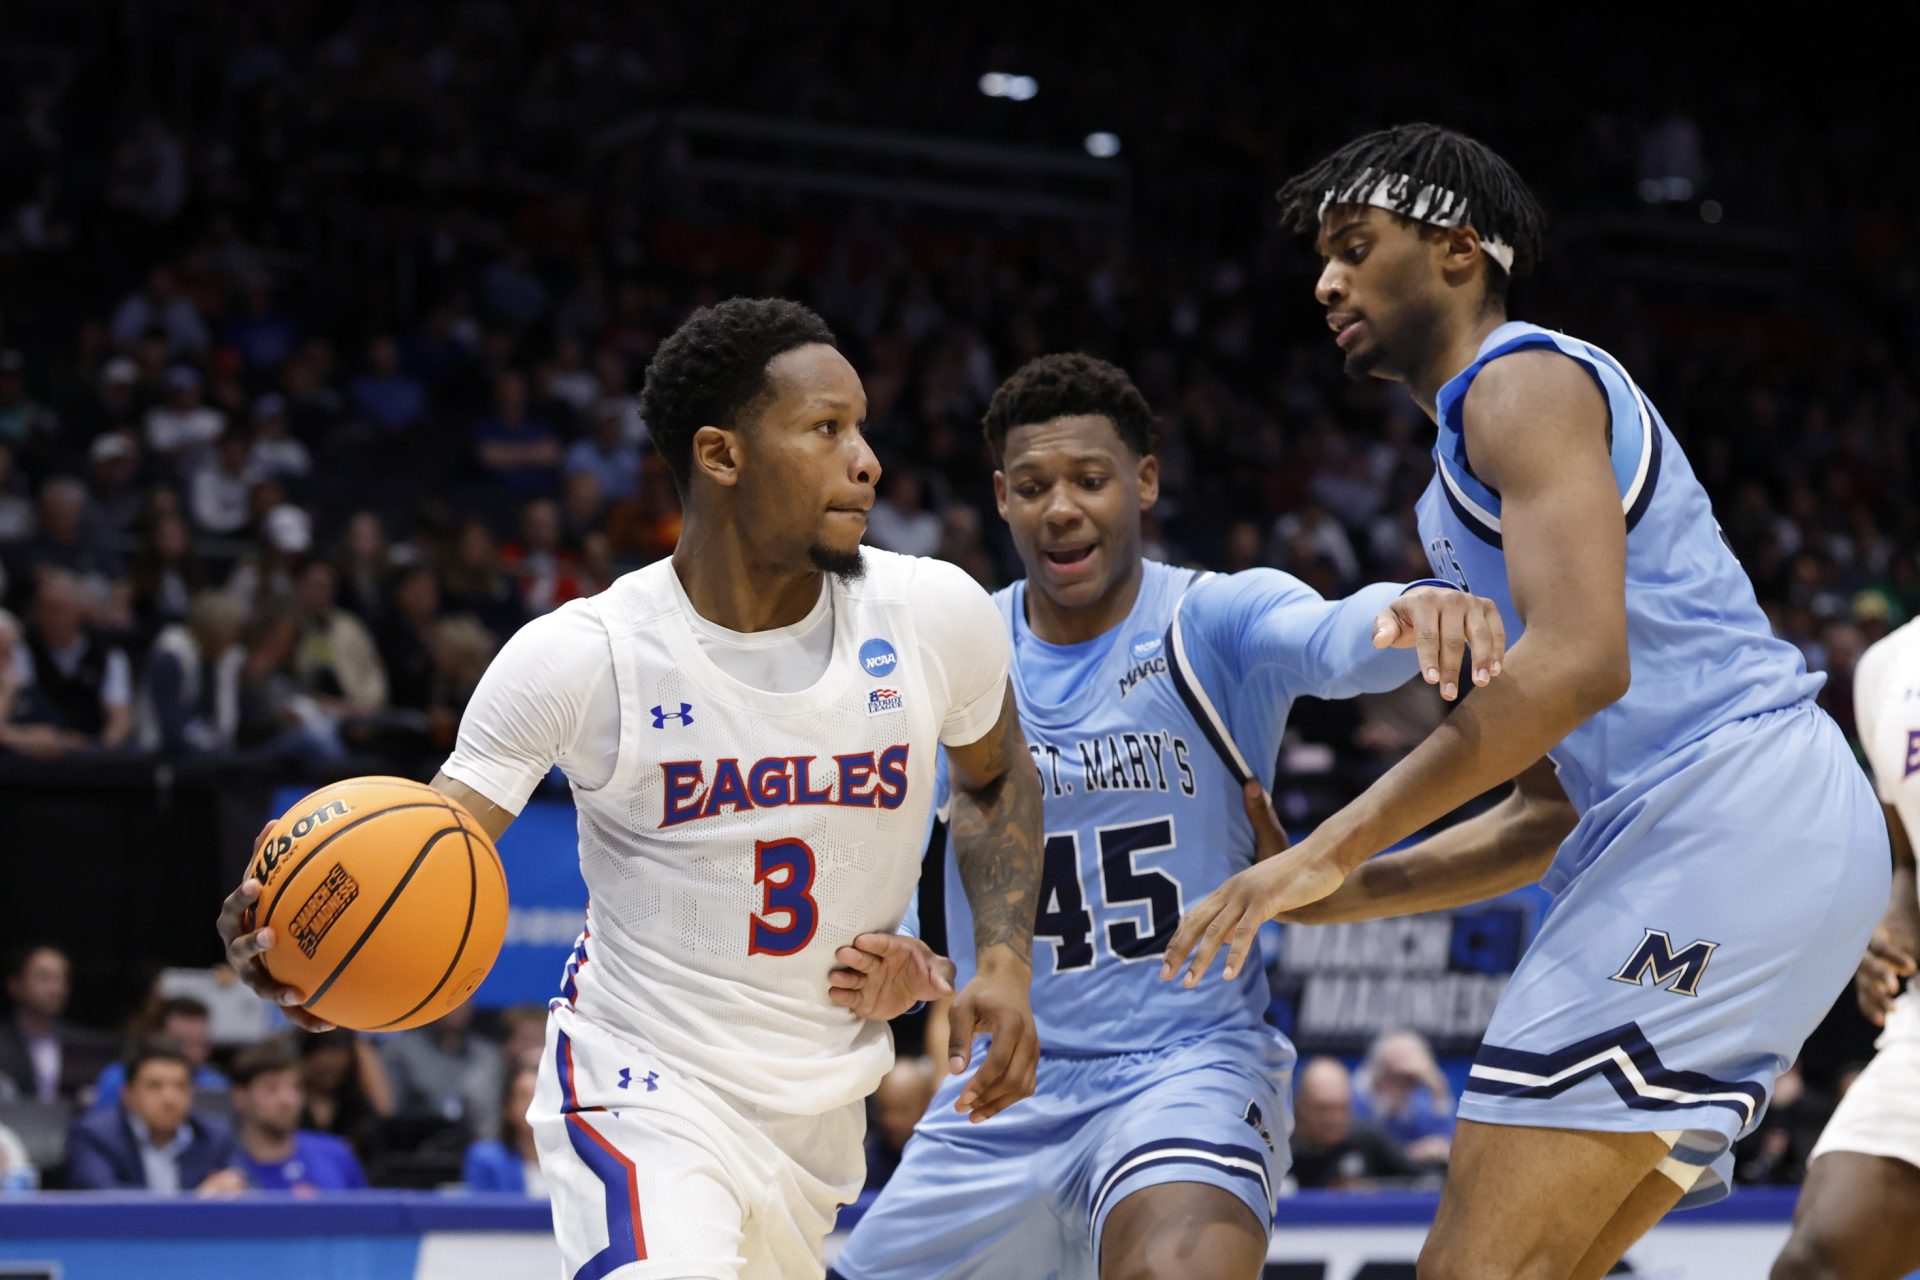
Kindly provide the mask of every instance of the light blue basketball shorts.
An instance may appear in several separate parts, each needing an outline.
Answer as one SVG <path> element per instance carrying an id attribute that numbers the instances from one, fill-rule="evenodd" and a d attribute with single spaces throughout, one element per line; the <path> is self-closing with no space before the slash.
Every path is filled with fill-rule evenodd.
<path id="1" fill-rule="evenodd" d="M 1833 721 L 1809 703 L 1729 724 L 1663 761 L 1647 777 L 1584 814 L 1544 882 L 1556 899 L 1499 1002 L 1469 1075 L 1458 1115 L 1477 1122 L 1590 1130 L 1679 1132 L 1671 1158 L 1702 1171 L 1680 1205 L 1702 1204 L 1726 1195 L 1731 1143 L 1759 1123 L 1774 1085 L 1849 980 L 1886 902 L 1890 885 L 1890 851 L 1878 799 Z"/>
<path id="2" fill-rule="evenodd" d="M 1116 1205 L 1133 1192 L 1161 1183 L 1196 1182 L 1223 1188 L 1242 1200 L 1265 1228 L 1271 1224 L 1275 1191 L 1288 1166 L 1292 1049 L 1274 1030 L 1261 1028 L 1209 1034 L 1154 1051 L 1088 1057 L 1042 1053 L 1035 1095 L 977 1126 L 952 1109 L 965 1077 L 947 1079 L 904 1150 L 902 1162 L 835 1261 L 834 1272 L 846 1280 L 1008 1280 L 1095 1280 L 1103 1226 Z"/>

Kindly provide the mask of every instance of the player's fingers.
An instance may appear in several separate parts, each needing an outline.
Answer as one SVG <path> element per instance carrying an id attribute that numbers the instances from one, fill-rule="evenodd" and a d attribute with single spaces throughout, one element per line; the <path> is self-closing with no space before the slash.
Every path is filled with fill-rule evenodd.
<path id="1" fill-rule="evenodd" d="M 1441 691 L 1443 699 L 1451 701 L 1458 697 L 1458 685 L 1467 643 L 1467 620 L 1471 601 L 1458 593 L 1448 593 L 1435 605 L 1436 625 L 1439 632 L 1439 667 L 1441 675 Z"/>
<path id="2" fill-rule="evenodd" d="M 1261 920 L 1256 913 L 1249 911 L 1233 929 L 1223 974 L 1223 981 L 1237 978 L 1255 940 Z"/>
<path id="3" fill-rule="evenodd" d="M 1467 638 L 1472 658 L 1472 680 L 1477 687 L 1485 687 L 1491 681 L 1490 652 L 1492 645 L 1491 631 L 1487 616 L 1490 609 L 1478 601 L 1471 601 L 1467 616 Z"/>
<path id="4" fill-rule="evenodd" d="M 1416 595 L 1408 598 L 1401 606 L 1409 620 L 1422 677 L 1430 685 L 1440 685 L 1443 674 L 1440 664 L 1440 635 L 1437 606 L 1432 600 Z"/>
<path id="5" fill-rule="evenodd" d="M 273 820 L 269 820 L 263 826 L 256 836 L 253 846 L 253 852 L 256 856 L 267 839 L 269 834 L 275 825 Z"/>
<path id="6" fill-rule="evenodd" d="M 283 1011 L 285 1016 L 297 1026 L 304 1030 L 315 1033 L 321 1033 L 335 1030 L 335 1025 L 301 1008 L 288 1008 Z"/>
<path id="7" fill-rule="evenodd" d="M 1013 1094 L 1018 1082 L 1024 1079 L 1025 1069 L 1016 1072 L 1012 1069 L 1021 1037 L 1018 1026 L 995 1032 L 989 1044 L 987 1055 L 962 1092 L 959 1106 L 977 1119 L 986 1117 L 977 1113 L 1008 1104 L 1017 1099 Z"/>
<path id="8" fill-rule="evenodd" d="M 262 885 L 249 876 L 224 900 L 217 922 L 217 929 L 223 941 L 230 945 L 242 931 L 242 924 L 246 911 L 258 898 Z"/>
<path id="9" fill-rule="evenodd" d="M 855 946 L 837 948 L 834 959 L 842 966 L 863 973 L 870 973 L 884 964 L 882 957 Z"/>
<path id="10" fill-rule="evenodd" d="M 1870 941 L 1867 956 L 1878 961 L 1903 976 L 1911 976 L 1915 971 L 1915 958 L 1885 934 L 1877 932 Z"/>
<path id="11" fill-rule="evenodd" d="M 838 1006 L 849 1009 L 854 1009 L 860 998 L 860 993 L 853 989 L 834 986 L 830 986 L 829 999 Z"/>
<path id="12" fill-rule="evenodd" d="M 955 1000 L 949 1014 L 948 1060 L 949 1074 L 957 1075 L 965 1070 L 971 1059 L 972 1047 L 975 1031 L 975 1015 L 972 1001 L 965 999 Z"/>
<path id="13" fill-rule="evenodd" d="M 857 991 L 863 989 L 868 983 L 868 976 L 856 970 L 844 968 L 837 968 L 830 971 L 828 976 L 830 989 Z"/>
<path id="14" fill-rule="evenodd" d="M 1171 980 L 1182 966 L 1207 927 L 1222 907 L 1222 890 L 1214 890 L 1184 915 L 1165 951 L 1160 976 L 1163 981 Z"/>
<path id="15" fill-rule="evenodd" d="M 1487 616 L 1490 639 L 1488 658 L 1488 669 L 1490 677 L 1498 677 L 1503 669 L 1507 645 L 1507 639 L 1503 618 L 1497 606 L 1490 602 L 1483 602 L 1482 608 Z"/>
<path id="16" fill-rule="evenodd" d="M 1196 946 L 1193 959 L 1182 985 L 1189 989 L 1195 986 L 1208 969 L 1220 948 L 1228 942 L 1245 912 L 1245 905 L 1235 895 L 1203 930 Z"/>
<path id="17" fill-rule="evenodd" d="M 882 932 L 869 932 L 857 936 L 852 943 L 853 947 L 874 956 L 884 958 L 902 950 L 912 949 L 913 940 L 898 934 Z"/>
<path id="18" fill-rule="evenodd" d="M 1376 649 L 1394 648 L 1402 633 L 1401 618 L 1392 606 L 1378 613 L 1374 624 L 1372 640 Z"/>

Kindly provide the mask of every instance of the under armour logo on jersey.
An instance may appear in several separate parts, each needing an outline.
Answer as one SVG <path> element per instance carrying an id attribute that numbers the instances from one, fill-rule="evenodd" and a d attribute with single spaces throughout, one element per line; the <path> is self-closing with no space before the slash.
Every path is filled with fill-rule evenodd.
<path id="1" fill-rule="evenodd" d="M 630 1068 L 622 1067 L 619 1072 L 618 1089 L 628 1089 L 632 1082 L 632 1072 Z M 657 1085 L 658 1073 L 650 1071 L 643 1078 L 641 1082 L 649 1092 L 657 1091 Z"/>
<path id="2" fill-rule="evenodd" d="M 668 720 L 676 720 L 683 726 L 690 726 L 693 722 L 691 704 L 681 702 L 677 712 L 665 711 L 661 705 L 656 705 L 651 708 L 654 729 L 663 729 Z"/>
<path id="3" fill-rule="evenodd" d="M 1669 934 L 1664 931 L 1647 928 L 1641 941 L 1627 960 L 1610 980 L 1640 987 L 1649 976 L 1655 986 L 1665 985 L 1672 993 L 1694 997 L 1712 955 L 1720 944 L 1716 942 L 1697 940 L 1676 952 Z"/>

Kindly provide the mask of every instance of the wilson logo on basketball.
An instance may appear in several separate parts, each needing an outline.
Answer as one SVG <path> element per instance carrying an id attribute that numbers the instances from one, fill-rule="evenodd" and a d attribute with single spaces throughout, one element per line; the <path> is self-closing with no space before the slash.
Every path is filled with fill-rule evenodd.
<path id="1" fill-rule="evenodd" d="M 321 942 L 347 908 L 359 895 L 359 885 L 340 863 L 336 863 L 298 911 L 290 925 L 290 932 L 303 954 L 310 959 L 314 956 Z"/>
<path id="2" fill-rule="evenodd" d="M 343 801 L 333 800 L 294 822 L 287 832 L 269 841 L 261 847 L 255 860 L 252 875 L 264 888 L 269 884 L 282 859 L 289 853 L 295 841 L 306 836 L 317 827 L 334 819 L 348 816 L 350 809 Z"/>

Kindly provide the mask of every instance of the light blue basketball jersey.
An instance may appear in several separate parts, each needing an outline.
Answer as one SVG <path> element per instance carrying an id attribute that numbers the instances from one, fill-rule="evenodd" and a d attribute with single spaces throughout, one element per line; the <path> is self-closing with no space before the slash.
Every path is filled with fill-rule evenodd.
<path id="1" fill-rule="evenodd" d="M 1799 650 L 1773 636 L 1748 578 L 1723 538 L 1706 495 L 1674 437 L 1652 404 L 1611 355 L 1577 339 L 1527 323 L 1505 323 L 1486 338 L 1475 361 L 1443 386 L 1437 398 L 1436 474 L 1418 503 L 1419 530 L 1436 574 L 1499 604 L 1512 645 L 1524 631 L 1510 597 L 1497 494 L 1473 471 L 1464 436 L 1464 403 L 1473 380 L 1490 361 L 1523 349 L 1556 349 L 1585 368 L 1608 399 L 1613 470 L 1627 524 L 1626 605 L 1632 685 L 1622 698 L 1578 727 L 1550 752 L 1568 797 L 1582 814 L 1628 790 L 1659 761 L 1727 724 L 1808 700 L 1825 680 L 1808 672 Z M 1595 851 L 1567 845 L 1547 884 L 1563 886 Z"/>
<path id="2" fill-rule="evenodd" d="M 1163 950 L 1185 910 L 1253 860 L 1253 837 L 1241 796 L 1243 778 L 1256 776 L 1269 786 L 1289 706 L 1299 696 L 1334 698 L 1394 688 L 1417 674 L 1413 651 L 1372 648 L 1373 618 L 1404 589 L 1383 583 L 1330 603 L 1292 576 L 1266 569 L 1215 577 L 1148 561 L 1136 605 L 1124 623 L 1082 645 L 1054 646 L 1033 635 L 1025 619 L 1025 582 L 996 594 L 1013 640 L 1012 677 L 1023 729 L 1043 787 L 1046 841 L 1042 902 L 1035 934 L 1033 1002 L 1041 1043 L 1049 1053 L 1110 1054 L 1158 1048 L 1204 1033 L 1258 1026 L 1270 1000 L 1264 968 L 1256 959 L 1235 982 L 1209 981 L 1190 991 L 1157 978 Z M 946 873 L 948 946 L 963 985 L 974 971 L 972 922 L 958 871 L 950 855 Z M 943 759 L 939 782 L 943 812 L 948 786 Z"/>

